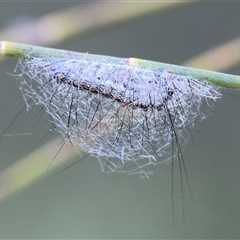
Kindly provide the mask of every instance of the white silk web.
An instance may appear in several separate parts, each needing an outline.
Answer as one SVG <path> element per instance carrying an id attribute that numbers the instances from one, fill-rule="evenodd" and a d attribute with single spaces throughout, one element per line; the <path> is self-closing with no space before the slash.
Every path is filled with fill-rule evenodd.
<path id="1" fill-rule="evenodd" d="M 180 156 L 181 148 L 188 139 L 189 133 L 195 122 L 205 117 L 200 107 L 205 103 L 209 105 L 221 96 L 216 88 L 209 84 L 190 77 L 177 75 L 168 71 L 158 71 L 146 68 L 132 67 L 125 64 L 113 64 L 90 60 L 43 58 L 20 59 L 17 68 L 17 75 L 20 80 L 21 90 L 28 109 L 35 105 L 43 105 L 55 127 L 62 135 L 65 141 L 69 142 L 78 148 L 98 158 L 102 171 L 107 172 L 124 172 L 128 174 L 139 174 L 143 177 L 148 176 L 151 172 L 150 166 L 168 162 L 175 156 Z"/>

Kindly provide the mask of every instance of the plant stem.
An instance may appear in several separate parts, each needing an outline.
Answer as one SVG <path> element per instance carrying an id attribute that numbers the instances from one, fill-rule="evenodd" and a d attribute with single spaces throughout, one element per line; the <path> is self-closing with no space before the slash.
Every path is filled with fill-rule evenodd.
<path id="1" fill-rule="evenodd" d="M 18 58 L 31 57 L 43 57 L 66 58 L 70 58 L 100 61 L 116 64 L 124 63 L 130 66 L 137 67 L 141 67 L 150 69 L 163 71 L 164 70 L 171 71 L 178 75 L 182 75 L 187 76 L 212 83 L 213 85 L 226 88 L 236 89 L 240 89 L 240 76 L 205 70 L 163 63 L 133 58 L 122 58 L 107 56 L 82 53 L 64 50 L 55 49 L 17 43 L 1 41 L 0 44 L 0 56 L 7 57 L 14 57 Z"/>

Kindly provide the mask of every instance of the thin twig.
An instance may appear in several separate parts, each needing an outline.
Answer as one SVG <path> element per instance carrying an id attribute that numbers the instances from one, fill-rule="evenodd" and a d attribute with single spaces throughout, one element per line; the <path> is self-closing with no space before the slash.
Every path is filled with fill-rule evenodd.
<path id="1" fill-rule="evenodd" d="M 145 68 L 163 71 L 164 70 L 171 71 L 176 74 L 186 76 L 190 76 L 197 79 L 206 81 L 211 83 L 214 85 L 221 87 L 235 89 L 240 89 L 240 76 L 234 75 L 211 71 L 200 69 L 192 68 L 164 63 L 156 62 L 134 58 L 122 58 L 107 56 L 82 53 L 64 50 L 49 48 L 42 47 L 11 42 L 2 41 L 0 44 L 0 56 L 21 58 L 28 57 L 43 57 L 66 58 L 72 58 L 89 60 L 102 61 L 114 64 L 124 63 L 130 66 L 142 67 Z"/>

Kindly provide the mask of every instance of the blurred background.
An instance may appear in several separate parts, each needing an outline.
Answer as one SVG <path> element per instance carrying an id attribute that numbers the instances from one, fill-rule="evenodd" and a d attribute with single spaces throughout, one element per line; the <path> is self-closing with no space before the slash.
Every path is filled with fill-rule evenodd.
<path id="1" fill-rule="evenodd" d="M 0 238 L 94 238 L 98 239 L 111 238 L 141 238 L 145 239 L 160 238 L 238 238 L 240 234 L 239 224 L 240 220 L 240 148 L 240 130 L 238 126 L 240 118 L 239 102 L 240 92 L 222 89 L 223 97 L 217 103 L 208 118 L 197 125 L 192 131 L 191 140 L 184 149 L 183 153 L 192 195 L 192 200 L 185 180 L 184 183 L 184 201 L 181 197 L 181 185 L 176 162 L 174 174 L 174 217 L 172 213 L 171 165 L 158 165 L 150 179 L 144 181 L 137 176 L 129 177 L 123 174 L 103 174 L 96 159 L 89 157 L 69 168 L 55 175 L 49 175 L 10 196 L 0 203 Z M 96 54 L 124 57 L 133 57 L 175 64 L 180 64 L 211 49 L 238 38 L 240 34 L 239 29 L 240 19 L 239 14 L 240 2 L 194 2 L 152 12 L 143 17 L 137 16 L 127 21 L 107 24 L 72 34 L 62 33 L 50 23 L 55 22 L 60 29 L 73 29 L 85 24 L 101 15 L 103 20 L 111 12 L 105 4 L 70 2 L 13 2 L 0 2 L 0 40 L 15 41 Z M 42 116 L 38 123 L 40 107 L 30 114 L 25 111 L 18 82 L 9 73 L 13 73 L 17 62 L 16 59 L 1 60 L 0 65 L 1 86 L 0 91 L 0 107 L 2 111 L 0 121 L 0 130 L 3 134 L 10 124 L 10 127 L 0 142 L 0 168 L 2 172 L 34 149 L 45 144 L 60 135 L 48 131 L 50 125 L 47 114 Z M 82 16 L 84 12 L 89 19 L 76 21 L 68 21 L 73 14 L 63 15 L 53 20 L 48 20 L 57 12 L 63 14 L 70 8 L 81 11 L 75 16 Z M 236 62 L 231 66 L 220 70 L 228 73 L 240 75 L 240 65 Z M 213 62 L 224 63 L 230 56 L 220 55 Z M 87 15 L 89 6 L 95 9 Z M 140 3 L 132 3 L 137 10 Z M 31 171 L 26 171 L 26 175 L 31 175 Z M 32 133 L 27 136 L 20 133 Z M 122 3 L 128 8 L 128 3 Z M 184 216 L 181 212 L 184 206 Z M 237 50 L 232 53 L 239 54 Z M 49 156 L 50 162 L 53 156 Z"/>

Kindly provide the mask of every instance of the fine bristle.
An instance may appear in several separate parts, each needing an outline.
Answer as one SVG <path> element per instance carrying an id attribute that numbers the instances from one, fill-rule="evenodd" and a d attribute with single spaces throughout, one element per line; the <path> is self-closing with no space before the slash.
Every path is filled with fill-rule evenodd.
<path id="1" fill-rule="evenodd" d="M 189 135 L 189 131 L 197 120 L 204 118 L 201 107 L 204 103 L 214 102 L 220 95 L 216 88 L 205 82 L 200 81 L 189 76 L 180 76 L 168 71 L 159 71 L 137 67 L 132 67 L 125 64 L 112 64 L 103 62 L 72 59 L 37 58 L 21 59 L 17 67 L 18 76 L 21 81 L 21 90 L 28 107 L 35 105 L 43 105 L 50 116 L 55 127 L 62 135 L 64 140 L 98 158 L 102 171 L 107 172 L 121 171 L 130 174 L 138 173 L 142 176 L 147 176 L 152 172 L 148 172 L 148 166 L 167 162 L 179 153 L 180 149 L 187 140 Z M 32 83 L 37 81 L 37 87 Z"/>

